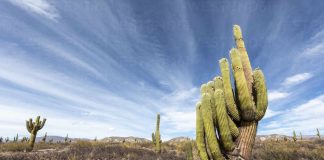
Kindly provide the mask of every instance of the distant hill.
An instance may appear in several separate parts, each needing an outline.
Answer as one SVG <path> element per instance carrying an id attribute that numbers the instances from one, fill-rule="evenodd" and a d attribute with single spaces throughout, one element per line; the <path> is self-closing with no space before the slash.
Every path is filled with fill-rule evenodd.
<path id="1" fill-rule="evenodd" d="M 100 141 L 105 142 L 115 142 L 119 143 L 126 142 L 133 142 L 137 143 L 150 142 L 150 140 L 143 138 L 135 137 L 129 136 L 131 137 L 107 137 L 100 140 Z"/>
<path id="2" fill-rule="evenodd" d="M 177 138 L 173 138 L 166 142 L 171 142 L 171 143 L 175 142 L 179 142 L 190 141 L 191 139 L 187 137 L 175 137 Z"/>

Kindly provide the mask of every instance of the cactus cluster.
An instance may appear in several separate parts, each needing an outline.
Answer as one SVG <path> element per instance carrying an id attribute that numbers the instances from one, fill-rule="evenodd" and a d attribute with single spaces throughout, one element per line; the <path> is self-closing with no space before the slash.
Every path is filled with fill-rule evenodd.
<path id="1" fill-rule="evenodd" d="M 18 132 L 14 138 L 13 137 L 13 142 L 18 142 Z"/>
<path id="2" fill-rule="evenodd" d="M 294 129 L 293 133 L 293 137 L 292 138 L 295 143 L 297 141 L 297 137 Z"/>
<path id="3" fill-rule="evenodd" d="M 160 132 L 160 114 L 157 114 L 156 129 L 155 134 L 153 131 L 152 136 L 152 141 L 155 146 L 155 149 L 157 153 L 161 153 L 161 144 L 162 142 Z"/>
<path id="4" fill-rule="evenodd" d="M 201 86 L 201 98 L 196 107 L 196 141 L 199 155 L 202 160 L 212 159 L 216 160 L 231 157 L 250 159 L 253 145 L 255 139 L 258 121 L 262 119 L 266 111 L 268 102 L 266 85 L 264 76 L 261 70 L 257 68 L 253 72 L 244 43 L 240 27 L 238 25 L 234 25 L 233 29 L 236 46 L 237 47 L 230 50 L 230 57 L 232 64 L 232 71 L 234 78 L 234 91 L 232 88 L 229 63 L 225 57 L 219 61 L 221 76 L 217 76 L 212 80 Z"/>
<path id="5" fill-rule="evenodd" d="M 43 121 L 40 121 L 40 116 L 36 116 L 38 117 L 36 119 L 34 123 L 32 120 L 32 118 L 31 118 L 27 121 L 26 122 L 26 127 L 28 131 L 31 135 L 30 134 L 29 145 L 29 149 L 27 150 L 31 150 L 33 149 L 36 137 L 38 131 L 42 129 L 44 127 L 46 120 L 47 119 L 43 119 Z"/>

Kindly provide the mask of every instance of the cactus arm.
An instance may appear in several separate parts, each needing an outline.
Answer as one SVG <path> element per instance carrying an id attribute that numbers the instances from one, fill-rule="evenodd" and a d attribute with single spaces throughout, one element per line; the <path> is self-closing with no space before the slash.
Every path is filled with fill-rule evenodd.
<path id="1" fill-rule="evenodd" d="M 26 121 L 26 127 L 29 133 L 33 132 L 32 131 L 32 123 L 31 123 L 28 121 Z"/>
<path id="2" fill-rule="evenodd" d="M 235 82 L 236 86 L 237 96 L 239 101 L 239 105 L 241 113 L 241 118 L 246 121 L 250 121 L 254 120 L 255 116 L 255 108 L 253 104 L 251 96 L 248 89 L 247 82 L 245 78 L 244 73 L 242 66 L 241 59 L 239 53 L 239 51 L 237 49 L 233 48 L 230 52 L 231 62 L 232 60 L 232 66 L 234 77 Z"/>
<path id="3" fill-rule="evenodd" d="M 46 119 L 44 117 L 43 121 L 40 122 L 40 125 L 39 130 L 43 128 L 46 122 Z"/>
<path id="4" fill-rule="evenodd" d="M 213 119 L 215 126 L 216 124 L 216 113 L 215 100 L 213 96 L 211 98 L 211 106 Z M 208 94 L 212 95 L 214 94 L 215 86 L 214 81 L 209 81 L 207 84 L 207 88 L 206 93 L 210 93 Z"/>
<path id="5" fill-rule="evenodd" d="M 238 128 L 231 118 L 229 116 L 227 117 L 228 119 L 228 123 L 231 134 L 234 140 L 235 139 L 239 136 L 240 133 Z"/>
<path id="6" fill-rule="evenodd" d="M 223 77 L 223 84 L 225 99 L 226 104 L 227 108 L 228 111 L 235 121 L 240 121 L 240 117 L 239 112 L 235 103 L 234 97 L 231 84 L 230 77 L 229 64 L 226 58 L 224 58 L 220 60 L 219 63 L 220 68 L 222 77 Z"/>
<path id="7" fill-rule="evenodd" d="M 197 145 L 198 153 L 200 156 L 201 160 L 208 160 L 209 158 L 206 149 L 205 140 L 205 136 L 203 122 L 201 115 L 200 106 L 201 108 L 201 104 L 199 101 L 196 106 L 196 141 Z"/>
<path id="8" fill-rule="evenodd" d="M 215 90 L 214 98 L 215 96 L 216 106 L 217 110 L 216 111 L 217 116 L 218 132 L 225 151 L 231 151 L 234 149 L 234 145 L 231 134 L 230 130 L 227 116 L 225 100 L 223 92 L 221 89 L 220 89 Z"/>
<path id="9" fill-rule="evenodd" d="M 204 128 L 206 135 L 207 139 L 207 143 L 213 159 L 217 160 L 219 159 L 223 159 L 222 153 L 221 152 L 219 146 L 218 140 L 217 140 L 214 126 L 213 121 L 211 107 L 211 102 L 210 104 L 211 96 L 208 94 L 210 93 L 204 93 L 202 96 L 201 111 L 203 120 Z"/>
<path id="10" fill-rule="evenodd" d="M 267 90 L 264 76 L 261 70 L 260 69 L 256 69 L 253 73 L 254 85 L 253 84 L 254 92 L 254 99 L 256 102 L 256 115 L 255 119 L 258 121 L 262 119 L 265 114 L 268 105 Z"/>
<path id="11" fill-rule="evenodd" d="M 237 48 L 239 51 L 241 59 L 244 72 L 245 77 L 247 82 L 248 90 L 249 88 L 249 93 L 252 94 L 252 87 L 253 79 L 252 74 L 253 76 L 252 69 L 250 62 L 245 46 L 242 34 L 241 29 L 238 25 L 234 25 L 233 27 L 233 31 L 234 37 L 236 44 Z"/>

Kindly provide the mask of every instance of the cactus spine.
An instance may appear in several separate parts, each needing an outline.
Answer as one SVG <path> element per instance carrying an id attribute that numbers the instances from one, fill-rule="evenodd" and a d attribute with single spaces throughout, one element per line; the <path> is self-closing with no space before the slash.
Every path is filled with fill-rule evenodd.
<path id="1" fill-rule="evenodd" d="M 230 56 L 233 76 L 234 78 L 234 91 L 232 88 L 229 63 L 227 59 L 223 58 L 219 60 L 219 64 L 221 75 L 216 77 L 211 81 L 206 84 L 202 84 L 201 89 L 201 99 L 196 106 L 196 140 L 198 152 L 202 160 L 215 159 L 213 160 L 224 159 L 225 157 L 250 159 L 257 129 L 258 121 L 262 119 L 265 114 L 268 105 L 267 90 L 264 76 L 261 70 L 257 68 L 253 72 L 242 36 L 240 26 L 234 25 L 233 29 L 235 42 L 237 48 L 230 49 Z M 207 150 L 211 151 L 209 156 Z"/>
<path id="2" fill-rule="evenodd" d="M 157 114 L 156 129 L 155 133 L 152 133 L 152 140 L 155 146 L 155 149 L 157 153 L 161 153 L 161 143 L 162 143 L 160 135 L 160 128 L 159 130 L 160 126 L 160 114 Z"/>
<path id="3" fill-rule="evenodd" d="M 38 131 L 44 127 L 46 120 L 47 119 L 43 119 L 43 121 L 40 121 L 40 116 L 36 116 L 38 117 L 36 119 L 34 123 L 32 120 L 32 118 L 31 118 L 27 121 L 26 122 L 26 127 L 28 131 L 31 135 L 30 134 L 29 145 L 29 150 L 31 151 L 33 149 L 36 137 Z"/>
<path id="4" fill-rule="evenodd" d="M 292 137 L 295 143 L 297 141 L 297 137 L 295 131 L 293 131 L 293 137 Z"/>
<path id="5" fill-rule="evenodd" d="M 320 133 L 318 127 L 317 130 L 317 135 L 319 138 L 320 140 L 321 138 Z"/>

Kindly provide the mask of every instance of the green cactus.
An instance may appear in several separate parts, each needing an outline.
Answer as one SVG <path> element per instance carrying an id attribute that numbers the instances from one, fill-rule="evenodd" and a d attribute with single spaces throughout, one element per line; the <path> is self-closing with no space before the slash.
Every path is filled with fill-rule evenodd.
<path id="1" fill-rule="evenodd" d="M 302 133 L 300 131 L 300 140 L 303 140 Z"/>
<path id="2" fill-rule="evenodd" d="M 316 134 L 319 138 L 320 140 L 321 138 L 320 133 L 318 127 L 317 129 L 317 134 Z"/>
<path id="3" fill-rule="evenodd" d="M 47 136 L 47 131 L 42 139 L 42 143 L 43 141 L 45 144 Z"/>
<path id="4" fill-rule="evenodd" d="M 297 141 L 297 137 L 295 131 L 293 131 L 293 137 L 292 138 L 295 143 Z"/>
<path id="5" fill-rule="evenodd" d="M 13 137 L 13 142 L 18 142 L 18 132 L 14 138 Z"/>
<path id="6" fill-rule="evenodd" d="M 155 139 L 155 135 L 153 131 L 152 134 L 152 143 L 155 145 L 156 144 Z"/>
<path id="7" fill-rule="evenodd" d="M 221 77 L 217 76 L 206 84 L 202 84 L 201 89 L 201 99 L 196 106 L 196 142 L 199 155 L 202 160 L 214 159 L 215 160 L 231 157 L 232 158 L 237 158 L 250 159 L 255 138 L 258 123 L 264 116 L 268 105 L 267 90 L 264 76 L 261 70 L 257 68 L 253 72 L 245 47 L 240 27 L 234 24 L 233 31 L 237 49 L 235 48 L 231 49 L 230 54 L 232 65 L 232 71 L 234 79 L 234 91 L 232 88 L 229 63 L 226 58 L 222 58 L 219 62 Z M 210 150 L 210 155 L 206 152 Z"/>
<path id="8" fill-rule="evenodd" d="M 161 142 L 162 144 L 160 133 L 160 114 L 157 114 L 156 129 L 155 133 L 152 133 L 152 141 L 155 146 L 155 149 L 157 153 L 161 153 Z"/>
<path id="9" fill-rule="evenodd" d="M 192 144 L 191 141 L 190 141 L 186 143 L 185 150 L 186 156 L 186 160 L 193 160 L 192 148 Z"/>
<path id="10" fill-rule="evenodd" d="M 69 134 L 67 134 L 64 139 L 64 142 L 67 143 L 68 141 L 68 137 L 69 139 L 68 135 Z"/>
<path id="11" fill-rule="evenodd" d="M 27 150 L 31 151 L 33 149 L 36 137 L 38 131 L 44 127 L 46 120 L 47 119 L 43 119 L 43 121 L 40 121 L 40 116 L 37 116 L 36 121 L 34 122 L 32 122 L 32 118 L 31 118 L 27 121 L 26 122 L 26 127 L 28 131 L 31 135 L 30 134 L 29 145 L 29 149 Z"/>

